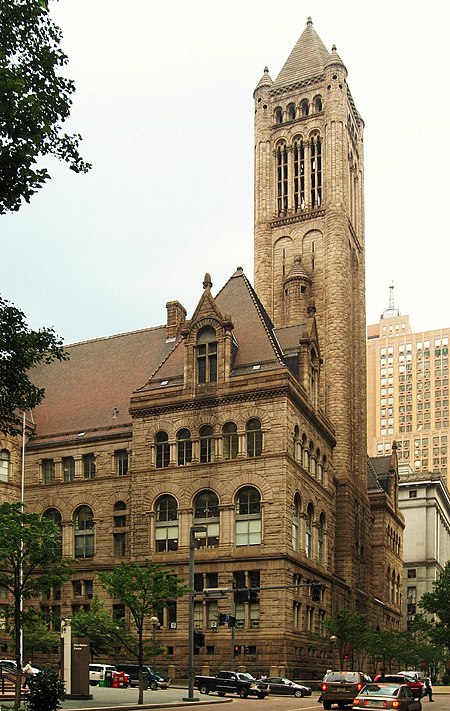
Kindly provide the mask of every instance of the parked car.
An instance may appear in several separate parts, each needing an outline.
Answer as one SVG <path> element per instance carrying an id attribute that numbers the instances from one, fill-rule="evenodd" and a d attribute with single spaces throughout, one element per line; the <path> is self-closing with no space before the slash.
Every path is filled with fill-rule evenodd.
<path id="1" fill-rule="evenodd" d="M 331 705 L 335 703 L 341 708 L 352 705 L 354 699 L 365 685 L 373 680 L 369 676 L 360 671 L 341 671 L 339 672 L 334 671 L 326 673 L 321 686 L 323 709 L 331 709 Z"/>
<path id="2" fill-rule="evenodd" d="M 306 696 L 310 696 L 312 692 L 311 688 L 282 677 L 263 677 L 257 681 L 268 684 L 270 693 L 278 695 L 292 695 L 298 698 Z"/>
<path id="3" fill-rule="evenodd" d="M 90 663 L 89 666 L 89 682 L 91 686 L 95 686 L 99 684 L 99 682 L 105 680 L 105 671 L 115 672 L 116 670 L 114 665 L 95 663 Z"/>
<path id="4" fill-rule="evenodd" d="M 269 688 L 266 680 L 256 680 L 250 673 L 222 670 L 214 676 L 197 675 L 194 679 L 194 688 L 196 688 L 203 694 L 208 694 L 215 691 L 220 696 L 224 696 L 228 693 L 236 694 L 242 698 L 246 698 L 249 696 L 256 696 L 263 700 L 269 693 Z"/>
<path id="5" fill-rule="evenodd" d="M 366 685 L 359 693 L 354 700 L 352 707 L 353 711 L 360 711 L 361 708 L 365 711 L 379 711 L 380 708 L 385 709 L 395 709 L 395 711 L 421 711 L 422 708 L 421 701 L 415 697 L 408 685 L 404 684 L 384 683 L 371 683 Z"/>
<path id="6" fill-rule="evenodd" d="M 415 670 L 406 671 L 405 670 L 397 672 L 399 674 L 408 676 L 413 678 L 417 680 L 418 681 L 424 682 L 425 676 L 424 672 Z"/>
<path id="7" fill-rule="evenodd" d="M 388 683 L 401 684 L 405 684 L 413 691 L 413 695 L 420 699 L 423 695 L 423 690 L 424 684 L 416 679 L 412 677 L 408 676 L 404 674 L 383 674 L 385 675 L 378 674 L 373 681 L 377 682 Z"/>
<path id="8" fill-rule="evenodd" d="M 147 675 L 149 687 L 154 690 L 159 689 L 167 689 L 170 685 L 171 681 L 169 677 L 161 674 L 153 670 L 150 666 L 145 665 L 141 668 Z M 128 674 L 130 678 L 130 686 L 139 686 L 139 667 L 137 664 L 119 663 L 114 666 L 117 671 L 122 671 Z"/>

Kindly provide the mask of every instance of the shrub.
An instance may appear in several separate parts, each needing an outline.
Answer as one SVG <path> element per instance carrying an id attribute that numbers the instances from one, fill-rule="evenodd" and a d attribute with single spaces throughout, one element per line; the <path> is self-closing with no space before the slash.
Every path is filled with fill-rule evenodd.
<path id="1" fill-rule="evenodd" d="M 29 678 L 28 682 L 29 690 L 25 702 L 27 711 L 58 711 L 61 707 L 61 703 L 65 698 L 65 694 L 64 681 L 60 679 L 58 673 L 54 671 L 42 672 L 33 677 Z"/>

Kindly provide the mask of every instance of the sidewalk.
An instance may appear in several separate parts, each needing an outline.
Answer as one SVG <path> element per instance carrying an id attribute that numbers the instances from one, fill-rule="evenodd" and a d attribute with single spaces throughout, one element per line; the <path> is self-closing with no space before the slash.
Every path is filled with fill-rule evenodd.
<path id="1" fill-rule="evenodd" d="M 138 705 L 138 688 L 116 689 L 96 686 L 90 688 L 93 698 L 89 699 L 67 700 L 61 703 L 62 710 L 81 711 L 87 711 L 91 709 L 103 709 L 103 711 L 130 711 L 143 709 L 167 708 L 193 705 L 198 706 L 207 703 L 228 703 L 232 701 L 232 697 L 222 698 L 212 695 L 202 695 L 195 689 L 193 696 L 200 701 L 193 703 L 184 701 L 188 696 L 188 687 L 174 686 L 166 690 L 150 690 L 144 691 L 144 705 Z M 5 708 L 13 708 L 13 701 L 2 702 Z"/>

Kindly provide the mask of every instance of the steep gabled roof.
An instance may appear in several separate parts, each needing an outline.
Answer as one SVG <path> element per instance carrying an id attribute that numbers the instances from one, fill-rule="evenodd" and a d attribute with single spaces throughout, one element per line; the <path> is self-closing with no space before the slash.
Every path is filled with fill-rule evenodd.
<path id="1" fill-rule="evenodd" d="M 313 27 L 312 19 L 308 18 L 307 25 L 273 84 L 270 91 L 305 81 L 314 78 L 319 77 L 323 74 L 325 66 L 330 58 L 330 54 Z"/>

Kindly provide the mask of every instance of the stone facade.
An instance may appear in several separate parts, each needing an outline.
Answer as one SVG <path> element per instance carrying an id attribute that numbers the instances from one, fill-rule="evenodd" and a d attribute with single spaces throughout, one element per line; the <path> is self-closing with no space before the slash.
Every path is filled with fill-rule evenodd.
<path id="1" fill-rule="evenodd" d="M 279 665 L 280 672 L 304 678 L 320 677 L 331 661 L 332 649 L 322 623 L 343 607 L 364 613 L 369 622 L 398 627 L 401 602 L 385 605 L 383 587 L 373 584 L 380 567 L 373 562 L 374 525 L 398 514 L 392 490 L 387 498 L 368 491 L 366 442 L 364 252 L 362 123 L 346 83 L 347 72 L 335 49 L 329 54 L 309 22 L 275 83 L 265 71 L 255 91 L 255 290 L 240 267 L 214 297 L 210 274 L 205 275 L 197 307 L 190 318 L 179 301 L 167 303 L 167 325 L 69 346 L 70 360 L 36 369 L 35 382 L 46 389 L 46 398 L 34 413 L 34 432 L 25 449 L 26 506 L 52 517 L 62 528 L 63 553 L 77 559 L 74 579 L 39 602 L 41 607 L 64 618 L 89 605 L 94 593 L 105 598 L 96 574 L 123 561 L 158 561 L 187 579 L 191 526 L 203 525 L 195 555 L 195 627 L 205 632 L 205 645 L 195 657 L 196 668 L 208 663 L 213 669 L 230 666 L 232 630 L 218 625 L 218 613 L 235 613 L 234 641 L 243 652 L 238 661 L 257 674 Z M 161 626 L 156 635 L 166 649 L 157 666 L 175 665 L 178 674 L 186 675 L 189 606 L 184 598 L 158 611 Z M 206 588 L 228 588 L 255 587 L 256 596 L 234 602 L 230 593 L 215 599 L 201 593 Z M 313 599 L 310 583 L 321 584 L 320 599 Z M 117 616 L 124 614 L 117 601 L 107 601 Z"/>

